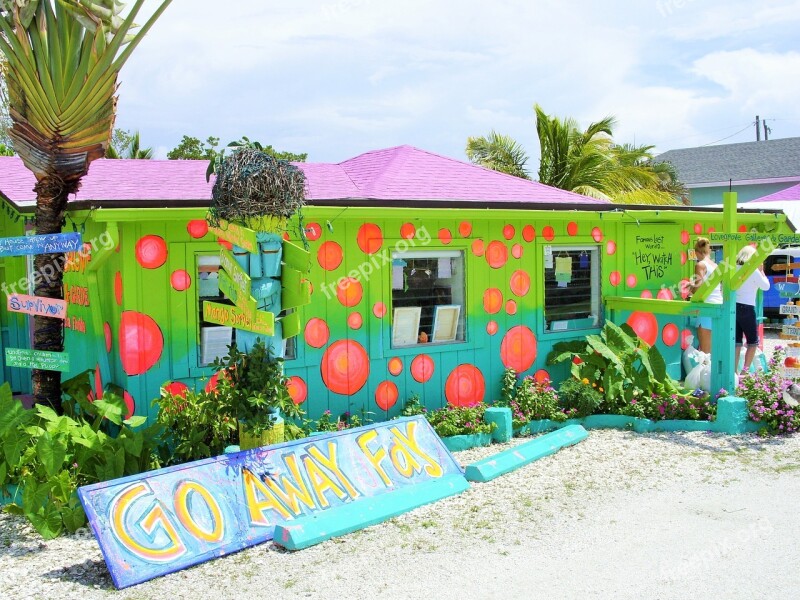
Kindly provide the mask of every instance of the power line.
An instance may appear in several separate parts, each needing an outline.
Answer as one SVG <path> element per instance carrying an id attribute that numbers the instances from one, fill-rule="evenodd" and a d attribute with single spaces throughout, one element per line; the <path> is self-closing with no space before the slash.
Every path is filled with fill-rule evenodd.
<path id="1" fill-rule="evenodd" d="M 712 145 L 731 138 L 745 131 L 753 126 L 756 122 L 752 122 L 737 132 L 726 137 L 700 146 L 701 147 Z"/>

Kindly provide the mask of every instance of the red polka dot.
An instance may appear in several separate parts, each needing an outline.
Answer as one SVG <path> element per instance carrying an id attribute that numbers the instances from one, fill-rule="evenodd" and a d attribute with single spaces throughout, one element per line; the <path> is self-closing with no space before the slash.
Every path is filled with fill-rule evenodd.
<path id="1" fill-rule="evenodd" d="M 122 282 L 121 273 L 117 271 L 114 277 L 114 292 L 115 300 L 118 306 L 122 306 L 123 292 L 123 286 Z"/>
<path id="2" fill-rule="evenodd" d="M 156 235 L 146 235 L 138 240 L 135 247 L 135 254 L 138 261 L 142 267 L 149 269 L 154 269 L 163 265 L 166 261 L 168 252 L 164 239 Z"/>
<path id="3" fill-rule="evenodd" d="M 554 239 L 555 235 L 555 231 L 553 227 L 551 226 L 545 226 L 542 231 L 542 235 L 547 241 L 551 241 Z"/>
<path id="4" fill-rule="evenodd" d="M 747 226 L 743 224 L 738 227 L 738 232 L 745 233 L 747 232 Z"/>
<path id="5" fill-rule="evenodd" d="M 485 393 L 485 380 L 480 370 L 476 367 L 470 364 L 463 364 L 458 366 L 451 372 L 446 381 L 445 386 L 445 395 L 447 400 L 451 405 L 468 407 L 476 405 L 483 401 Z"/>
<path id="6" fill-rule="evenodd" d="M 304 333 L 304 337 L 307 344 L 314 348 L 321 348 L 329 341 L 330 335 L 329 325 L 321 318 L 314 317 L 307 322 Z"/>
<path id="7" fill-rule="evenodd" d="M 636 287 L 638 280 L 637 276 L 634 274 L 629 274 L 626 279 L 626 283 L 627 287 L 632 288 Z"/>
<path id="8" fill-rule="evenodd" d="M 472 223 L 465 221 L 459 224 L 459 233 L 461 237 L 466 238 L 470 236 L 472 232 Z"/>
<path id="9" fill-rule="evenodd" d="M 414 380 L 420 383 L 424 383 L 431 379 L 434 372 L 434 360 L 428 355 L 424 354 L 420 354 L 413 359 L 411 363 L 410 370 L 412 376 Z"/>
<path id="10" fill-rule="evenodd" d="M 669 323 L 662 328 L 662 333 L 661 337 L 665 345 L 669 346 L 673 346 L 677 342 L 679 335 L 679 330 L 677 326 L 673 323 Z"/>
<path id="11" fill-rule="evenodd" d="M 640 295 L 641 298 L 645 298 L 652 299 L 653 297 L 653 293 L 649 290 L 643 290 Z"/>
<path id="12" fill-rule="evenodd" d="M 187 271 L 181 269 L 177 269 L 171 274 L 170 281 L 172 287 L 177 291 L 184 291 L 191 286 L 191 277 Z"/>
<path id="13" fill-rule="evenodd" d="M 365 384 L 369 375 L 369 358 L 364 348 L 359 343 L 352 340 L 338 340 L 329 346 L 322 357 L 321 372 L 323 382 L 330 391 L 344 395 L 352 395 L 358 392 Z"/>
<path id="14" fill-rule="evenodd" d="M 510 281 L 510 287 L 513 294 L 520 297 L 525 296 L 530 289 L 531 282 L 529 274 L 522 270 L 516 270 L 512 275 Z"/>
<path id="15" fill-rule="evenodd" d="M 703 227 L 701 223 L 695 223 L 694 226 L 694 233 L 699 235 L 700 234 L 703 232 Z"/>
<path id="16" fill-rule="evenodd" d="M 287 390 L 291 398 L 295 405 L 299 405 L 306 401 L 308 390 L 306 382 L 301 378 L 297 376 L 291 376 L 287 382 Z"/>
<path id="17" fill-rule="evenodd" d="M 502 232 L 503 236 L 506 240 L 510 240 L 514 237 L 516 232 L 514 226 L 508 224 L 506 225 L 505 225 Z"/>
<path id="18" fill-rule="evenodd" d="M 576 236 L 578 232 L 578 227 L 577 223 L 573 222 L 569 222 L 567 225 L 567 232 L 569 236 Z"/>
<path id="19" fill-rule="evenodd" d="M 233 249 L 233 245 L 232 243 L 227 241 L 220 238 L 217 238 L 217 243 L 222 246 L 228 250 L 232 250 Z"/>
<path id="20" fill-rule="evenodd" d="M 495 320 L 491 320 L 487 323 L 486 328 L 486 330 L 489 335 L 494 335 L 497 333 L 498 329 L 498 324 Z"/>
<path id="21" fill-rule="evenodd" d="M 707 233 L 709 233 L 710 234 L 716 232 L 716 231 L 715 227 L 710 226 L 709 228 L 708 226 Z"/>
<path id="22" fill-rule="evenodd" d="M 383 381 L 377 386 L 375 393 L 375 401 L 377 406 L 383 410 L 386 411 L 390 410 L 396 403 L 399 396 L 399 391 L 396 384 L 390 381 Z"/>
<path id="23" fill-rule="evenodd" d="M 121 361 L 123 369 L 127 375 L 139 375 L 144 373 L 157 363 L 162 355 L 164 344 L 163 334 L 155 321 L 148 315 L 133 311 L 122 311 L 119 332 L 119 348 Z"/>
<path id="24" fill-rule="evenodd" d="M 506 303 L 506 310 L 507 314 L 511 315 L 515 315 L 517 311 L 517 303 L 513 300 L 508 300 Z"/>
<path id="25" fill-rule="evenodd" d="M 402 372 L 403 366 L 402 360 L 398 357 L 393 357 L 389 359 L 387 367 L 390 374 L 394 376 L 398 376 Z"/>
<path id="26" fill-rule="evenodd" d="M 606 245 L 606 253 L 607 255 L 611 255 L 615 254 L 617 248 L 616 244 L 613 240 L 609 240 Z"/>
<path id="27" fill-rule="evenodd" d="M 472 242 L 471 248 L 472 252 L 476 257 L 482 257 L 485 253 L 485 247 L 483 239 L 477 239 Z"/>
<path id="28" fill-rule="evenodd" d="M 175 397 L 185 398 L 186 394 L 190 387 L 184 383 L 175 381 L 171 382 L 163 387 L 165 393 L 169 394 Z"/>
<path id="29" fill-rule="evenodd" d="M 291 241 L 291 238 L 288 232 L 284 232 L 282 236 L 282 239 L 285 241 Z"/>
<path id="30" fill-rule="evenodd" d="M 373 314 L 378 318 L 382 318 L 386 315 L 387 309 L 386 305 L 382 302 L 376 302 L 373 306 Z"/>
<path id="31" fill-rule="evenodd" d="M 659 329 L 657 320 L 654 314 L 640 311 L 635 311 L 627 318 L 627 323 L 642 340 L 651 346 L 656 343 Z"/>
<path id="32" fill-rule="evenodd" d="M 126 420 L 131 418 L 135 412 L 135 403 L 134 399 L 130 393 L 126 389 L 123 393 L 123 400 L 126 406 L 127 410 L 125 417 Z"/>
<path id="33" fill-rule="evenodd" d="M 682 279 L 679 283 L 680 294 L 682 299 L 685 300 L 689 297 L 690 292 L 689 285 L 689 279 Z"/>
<path id="34" fill-rule="evenodd" d="M 612 286 L 616 287 L 617 286 L 618 286 L 621 281 L 621 275 L 619 271 L 612 271 L 609 276 L 609 280 Z"/>
<path id="35" fill-rule="evenodd" d="M 223 376 L 229 379 L 225 371 L 218 371 L 209 379 L 204 388 L 205 392 L 210 394 L 216 392 L 218 385 L 220 376 Z"/>
<path id="36" fill-rule="evenodd" d="M 505 335 L 502 341 L 500 350 L 501 360 L 506 368 L 512 368 L 519 373 L 528 370 L 533 364 L 536 358 L 537 352 L 537 341 L 533 332 L 527 326 L 519 325 L 510 329 Z"/>
<path id="37" fill-rule="evenodd" d="M 506 245 L 502 242 L 496 240 L 489 243 L 486 249 L 485 256 L 487 262 L 491 268 L 497 269 L 502 267 L 508 261 L 508 250 Z"/>
<path id="38" fill-rule="evenodd" d="M 439 230 L 438 235 L 439 239 L 442 244 L 447 245 L 451 243 L 452 239 L 452 235 L 449 229 L 443 228 Z"/>
<path id="39" fill-rule="evenodd" d="M 523 227 L 522 234 L 523 239 L 527 242 L 531 242 L 535 239 L 536 235 L 535 228 L 531 225 L 527 225 Z"/>
<path id="40" fill-rule="evenodd" d="M 341 246 L 337 243 L 333 241 L 327 241 L 320 245 L 317 254 L 318 264 L 324 269 L 330 271 L 334 270 L 340 266 L 343 258 L 343 254 Z"/>
<path id="41" fill-rule="evenodd" d="M 364 223 L 359 229 L 357 236 L 357 242 L 360 249 L 367 254 L 374 254 L 378 252 L 382 246 L 383 242 L 383 237 L 381 228 L 377 225 L 373 223 Z"/>
<path id="42" fill-rule="evenodd" d="M 192 220 L 187 223 L 187 232 L 192 238 L 199 239 L 205 236 L 208 232 L 208 224 L 206 220 Z"/>
<path id="43" fill-rule="evenodd" d="M 322 233 L 322 228 L 320 224 L 316 222 L 312 222 L 307 225 L 305 230 L 306 238 L 311 241 L 316 241 L 321 237 Z"/>
<path id="44" fill-rule="evenodd" d="M 591 232 L 592 237 L 595 242 L 599 242 L 603 240 L 603 235 L 602 230 L 598 227 L 594 227 Z"/>
<path id="45" fill-rule="evenodd" d="M 685 265 L 687 263 L 688 259 L 688 257 L 687 252 L 683 251 L 680 253 L 681 261 L 681 265 Z"/>
<path id="46" fill-rule="evenodd" d="M 489 314 L 496 314 L 502 309 L 503 301 L 503 296 L 501 291 L 497 288 L 489 288 L 484 292 L 483 301 L 484 310 Z"/>
<path id="47" fill-rule="evenodd" d="M 680 239 L 681 243 L 685 245 L 689 243 L 690 239 L 690 235 L 687 230 L 682 230 L 680 234 Z"/>
<path id="48" fill-rule="evenodd" d="M 400 234 L 401 238 L 406 239 L 413 239 L 416 234 L 416 230 L 415 226 L 411 223 L 404 223 L 400 229 Z"/>
<path id="49" fill-rule="evenodd" d="M 363 289 L 361 284 L 357 279 L 350 277 L 346 277 L 339 280 L 336 291 L 337 297 L 341 304 L 346 307 L 354 307 L 361 301 L 363 294 Z"/>
<path id="50" fill-rule="evenodd" d="M 694 336 L 690 330 L 684 329 L 681 333 L 681 349 L 684 350 L 689 347 L 689 338 Z"/>
<path id="51" fill-rule="evenodd" d="M 103 324 L 105 342 L 106 352 L 110 353 L 112 348 L 112 333 L 110 325 L 107 321 Z"/>
<path id="52" fill-rule="evenodd" d="M 521 259 L 521 258 L 523 254 L 523 246 L 520 244 L 514 244 L 511 251 L 512 255 L 515 259 Z"/>
<path id="53" fill-rule="evenodd" d="M 663 288 L 658 291 L 656 298 L 661 299 L 670 300 L 674 299 L 673 291 L 667 288 Z"/>
<path id="54" fill-rule="evenodd" d="M 536 382 L 543 383 L 547 383 L 551 381 L 550 375 L 548 371 L 544 369 L 540 369 L 533 375 Z"/>
<path id="55" fill-rule="evenodd" d="M 347 319 L 348 326 L 352 329 L 356 330 L 360 329 L 363 323 L 363 318 L 360 313 L 354 312 L 349 315 Z"/>

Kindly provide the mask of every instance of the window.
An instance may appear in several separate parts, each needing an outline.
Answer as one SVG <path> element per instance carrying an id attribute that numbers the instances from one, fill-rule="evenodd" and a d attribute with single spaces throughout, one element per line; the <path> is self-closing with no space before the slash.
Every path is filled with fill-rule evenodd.
<path id="1" fill-rule="evenodd" d="M 545 330 L 554 332 L 575 329 L 585 329 L 599 327 L 601 318 L 599 250 L 597 246 L 545 246 L 544 266 L 545 314 Z"/>
<path id="2" fill-rule="evenodd" d="M 465 272 L 463 251 L 413 251 L 413 252 L 392 252 L 392 347 L 404 347 L 424 343 L 449 343 L 465 341 Z"/>

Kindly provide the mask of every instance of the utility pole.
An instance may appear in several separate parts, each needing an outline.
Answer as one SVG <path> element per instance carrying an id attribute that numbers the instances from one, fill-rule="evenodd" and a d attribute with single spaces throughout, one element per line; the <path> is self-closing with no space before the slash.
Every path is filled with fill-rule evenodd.
<path id="1" fill-rule="evenodd" d="M 760 116 L 756 115 L 755 123 L 756 131 L 756 141 L 760 141 Z"/>
<path id="2" fill-rule="evenodd" d="M 764 134 L 764 138 L 766 142 L 768 139 L 768 135 L 771 131 L 771 129 L 767 126 L 766 119 L 764 119 L 763 124 Z"/>

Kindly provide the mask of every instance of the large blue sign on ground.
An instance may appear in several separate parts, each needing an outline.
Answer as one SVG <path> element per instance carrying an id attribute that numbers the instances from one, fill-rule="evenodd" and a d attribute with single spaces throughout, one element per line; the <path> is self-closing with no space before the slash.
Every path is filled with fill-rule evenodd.
<path id="1" fill-rule="evenodd" d="M 61 234 L 49 234 L 0 238 L 0 257 L 73 252 L 78 252 L 81 248 L 82 242 L 81 233 L 63 233 Z"/>
<path id="2" fill-rule="evenodd" d="M 449 475 L 460 475 L 464 472 L 423 417 L 417 416 L 246 451 L 82 487 L 77 491 L 117 588 L 122 588 L 272 539 L 275 526 L 297 518 Z"/>

